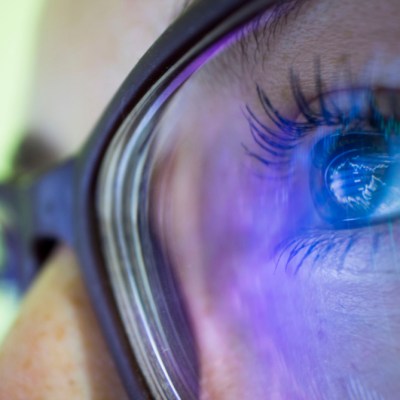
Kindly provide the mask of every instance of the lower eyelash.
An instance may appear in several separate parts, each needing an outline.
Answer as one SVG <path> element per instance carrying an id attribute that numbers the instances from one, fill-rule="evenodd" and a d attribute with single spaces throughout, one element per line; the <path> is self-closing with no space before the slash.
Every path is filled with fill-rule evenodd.
<path id="1" fill-rule="evenodd" d="M 362 231 L 358 230 L 352 233 L 348 232 L 332 231 L 333 232 L 309 231 L 300 236 L 296 236 L 282 242 L 278 245 L 275 252 L 276 256 L 276 260 L 275 269 L 279 268 L 283 266 L 286 272 L 291 272 L 294 276 L 298 273 L 305 262 L 312 258 L 311 267 L 315 268 L 317 263 L 325 260 L 336 251 L 335 258 L 340 259 L 336 269 L 340 271 L 344 266 L 346 258 L 354 246 L 360 239 L 362 235 Z M 378 233 L 375 232 L 373 242 L 379 245 Z M 375 246 L 372 246 L 373 251 L 376 251 Z"/>

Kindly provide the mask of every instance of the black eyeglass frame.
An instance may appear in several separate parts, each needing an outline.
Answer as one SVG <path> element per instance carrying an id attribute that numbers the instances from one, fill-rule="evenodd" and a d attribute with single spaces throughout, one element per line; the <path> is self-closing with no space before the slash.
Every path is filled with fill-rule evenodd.
<path id="1" fill-rule="evenodd" d="M 88 141 L 79 154 L 48 171 L 16 178 L 0 186 L 0 204 L 11 216 L 11 226 L 6 228 L 9 259 L 9 264 L 17 270 L 21 286 L 25 289 L 30 285 L 55 243 L 65 243 L 76 251 L 83 277 L 103 333 L 129 397 L 133 399 L 152 398 L 151 392 L 137 364 L 116 303 L 104 259 L 95 205 L 98 175 L 105 152 L 118 129 L 137 104 L 156 86 L 160 91 L 204 51 L 226 35 L 239 28 L 280 0 L 201 0 L 194 3 L 157 41 L 134 68 L 115 95 L 94 129 Z"/>

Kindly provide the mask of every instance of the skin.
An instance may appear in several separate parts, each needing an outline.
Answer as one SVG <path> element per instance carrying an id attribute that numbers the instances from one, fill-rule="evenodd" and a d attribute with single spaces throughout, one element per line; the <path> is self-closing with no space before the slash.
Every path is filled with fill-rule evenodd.
<path id="1" fill-rule="evenodd" d="M 379 228 L 385 243 L 376 257 L 379 261 L 378 271 L 363 272 L 363 267 L 371 265 L 371 256 L 360 251 L 371 246 L 372 235 L 364 234 L 357 250 L 345 262 L 344 272 L 338 274 L 334 268 L 338 258 L 326 259 L 324 266 L 312 274 L 310 265 L 295 276 L 280 268 L 274 273 L 276 262 L 270 256 L 275 243 L 264 239 L 265 223 L 276 229 L 274 237 L 283 237 L 280 215 L 300 206 L 292 201 L 277 201 L 274 207 L 261 203 L 251 207 L 252 213 L 240 225 L 219 212 L 223 207 L 210 202 L 211 221 L 197 219 L 199 199 L 208 204 L 198 184 L 208 152 L 220 139 L 223 143 L 244 142 L 251 147 L 246 121 L 237 117 L 237 108 L 244 102 L 260 108 L 254 100 L 254 80 L 263 81 L 263 87 L 274 100 L 274 105 L 290 114 L 291 95 L 287 69 L 282 67 L 282 60 L 300 73 L 307 100 L 313 97 L 315 56 L 321 56 L 328 85 L 338 90 L 337 70 L 350 63 L 360 82 L 380 87 L 398 88 L 399 28 L 397 22 L 400 11 L 397 0 L 388 0 L 375 4 L 361 0 L 342 0 L 334 5 L 328 0 L 312 1 L 271 44 L 269 58 L 256 66 L 229 62 L 231 76 L 253 76 L 239 82 L 221 76 L 221 62 L 211 66 L 183 95 L 183 101 L 189 97 L 199 105 L 180 122 L 181 128 L 197 126 L 209 135 L 196 135 L 177 151 L 165 175 L 161 172 L 157 178 L 174 189 L 158 199 L 172 205 L 170 213 L 156 223 L 159 230 L 179 244 L 172 255 L 188 306 L 200 354 L 202 399 L 259 398 L 281 399 L 354 398 L 361 393 L 377 398 L 393 399 L 398 391 L 398 341 L 400 314 L 397 310 L 399 287 L 389 235 L 396 244 L 399 239 L 398 226 L 383 225 Z M 38 54 L 37 83 L 32 105 L 31 125 L 61 158 L 77 149 L 124 77 L 148 47 L 174 18 L 181 4 L 178 0 L 162 0 L 119 2 L 86 0 L 76 3 L 65 0 L 54 0 L 47 7 Z M 23 302 L 20 315 L 0 352 L 0 399 L 93 399 L 126 398 L 106 348 L 82 284 L 76 259 L 70 250 L 60 249 L 44 269 Z M 229 181 L 210 180 L 210 188 L 221 198 L 230 200 L 234 210 L 261 194 L 259 180 L 246 178 L 246 171 L 262 172 L 258 164 L 250 163 L 229 144 L 225 152 L 243 168 Z M 216 131 L 203 129 L 201 115 L 214 115 L 214 126 L 231 137 L 217 136 Z M 210 177 L 226 176 L 233 170 L 215 161 L 209 168 Z M 230 243 L 244 243 L 251 233 L 265 246 L 229 248 Z M 290 190 L 295 194 L 307 185 L 300 178 Z M 194 218 L 181 219 L 174 211 L 183 209 Z M 221 231 L 212 231 L 207 224 L 220 221 Z M 263 352 L 251 344 L 262 336 Z M 252 266 L 253 275 L 245 276 L 243 266 Z M 316 367 L 310 360 L 310 354 L 321 361 Z M 206 106 L 200 101 L 205 95 L 209 100 Z M 254 324 L 260 320 L 270 321 L 265 325 Z M 238 197 L 237 188 L 247 187 Z M 210 251 L 205 261 L 204 245 Z M 287 270 L 297 267 L 294 259 Z M 226 121 L 231 121 L 233 129 L 227 129 Z M 266 193 L 274 188 L 262 185 Z M 254 231 L 254 220 L 260 229 Z"/>

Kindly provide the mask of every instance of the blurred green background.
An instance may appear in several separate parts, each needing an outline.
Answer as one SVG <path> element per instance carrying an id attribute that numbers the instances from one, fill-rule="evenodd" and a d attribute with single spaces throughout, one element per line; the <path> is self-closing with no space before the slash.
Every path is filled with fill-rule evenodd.
<path id="1" fill-rule="evenodd" d="M 33 74 L 37 33 L 40 25 L 40 15 L 46 0 L 0 0 L 0 179 L 4 180 L 12 173 L 11 162 L 25 129 L 27 108 L 29 104 L 29 95 Z M 16 290 L 11 281 L 2 278 L 0 270 L 0 344 L 15 316 L 18 306 Z"/>

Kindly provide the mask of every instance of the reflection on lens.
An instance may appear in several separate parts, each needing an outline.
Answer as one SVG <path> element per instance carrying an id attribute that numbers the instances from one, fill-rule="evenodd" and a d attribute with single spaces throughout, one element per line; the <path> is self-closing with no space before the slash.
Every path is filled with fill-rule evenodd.
<path id="1" fill-rule="evenodd" d="M 397 220 L 400 214 L 399 111 L 391 90 L 376 89 L 374 82 L 364 81 L 358 85 L 325 71 L 323 59 L 307 65 L 308 78 L 302 80 L 294 65 L 278 80 L 268 79 L 265 64 L 253 64 L 257 57 L 247 59 L 251 66 L 241 65 L 231 77 L 221 74 L 221 65 L 232 59 L 243 37 L 239 35 L 197 71 L 164 103 L 153 102 L 145 116 L 133 115 L 108 153 L 108 160 L 104 167 L 99 210 L 101 215 L 106 253 L 122 313 L 138 360 L 158 398 L 257 398 L 300 399 L 395 398 L 400 389 L 399 325 L 400 313 L 397 306 L 400 295 L 398 240 L 400 231 Z"/>

